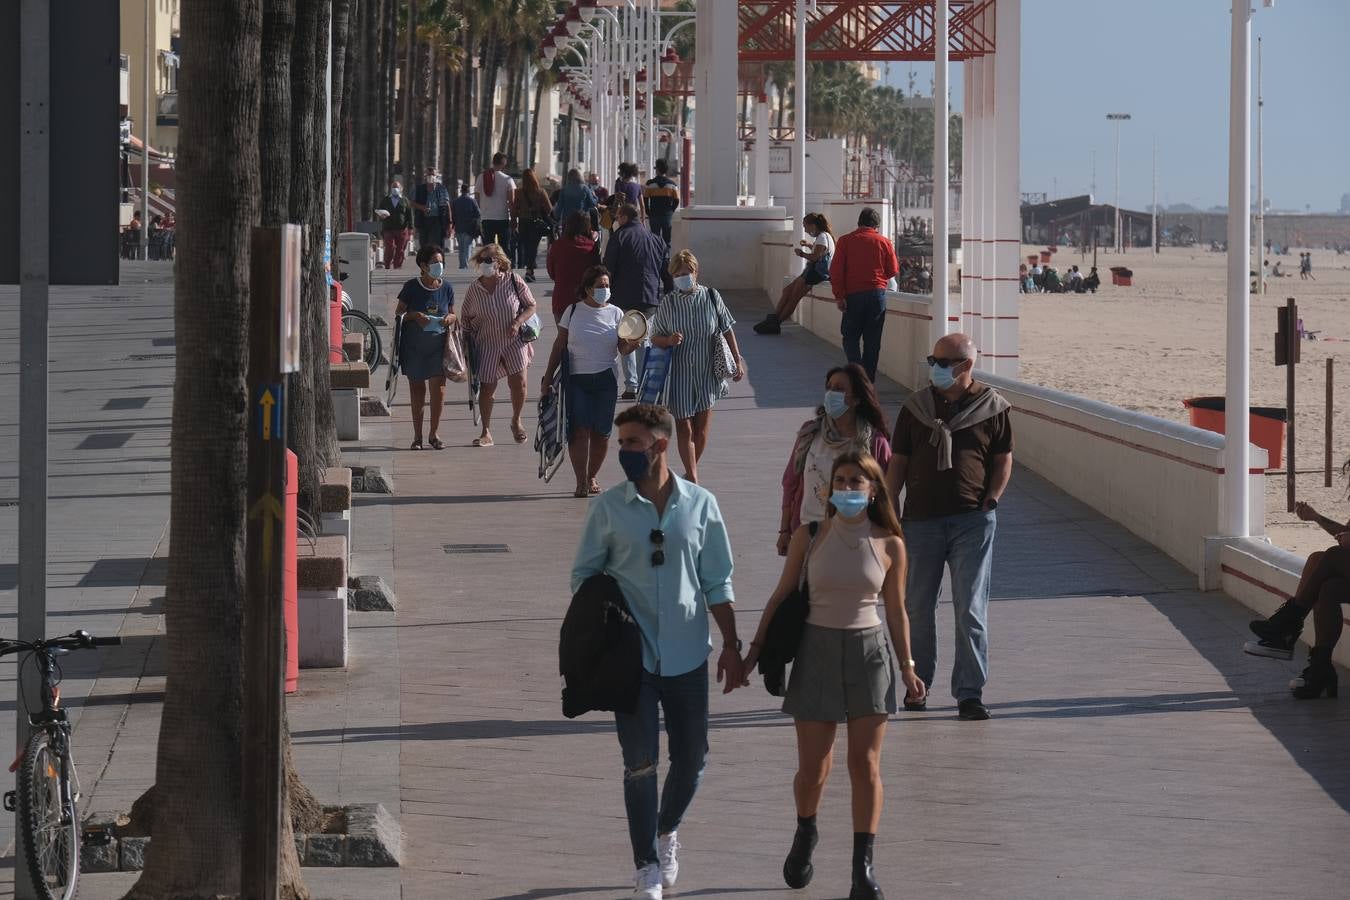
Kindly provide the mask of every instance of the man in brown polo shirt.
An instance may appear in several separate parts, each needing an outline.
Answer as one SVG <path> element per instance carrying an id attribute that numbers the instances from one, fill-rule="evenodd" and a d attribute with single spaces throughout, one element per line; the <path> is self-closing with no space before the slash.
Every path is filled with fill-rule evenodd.
<path id="1" fill-rule="evenodd" d="M 909 396 L 897 419 L 887 477 L 893 497 L 906 488 L 903 524 L 909 559 L 906 599 L 916 673 L 931 687 L 936 667 L 937 653 L 935 616 L 944 568 L 949 568 L 956 626 L 952 690 L 962 720 L 983 720 L 991 717 L 981 698 L 988 671 L 987 610 L 997 506 L 1011 476 L 1013 441 L 1008 402 L 989 386 L 973 382 L 977 351 L 969 336 L 957 333 L 940 339 L 928 361 L 932 385 Z M 925 710 L 927 701 L 905 697 L 905 709 Z"/>

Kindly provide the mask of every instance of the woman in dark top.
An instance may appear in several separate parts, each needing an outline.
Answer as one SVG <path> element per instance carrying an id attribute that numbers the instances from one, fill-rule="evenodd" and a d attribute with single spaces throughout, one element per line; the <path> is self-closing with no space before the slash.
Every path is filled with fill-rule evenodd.
<path id="1" fill-rule="evenodd" d="M 515 193 L 514 212 L 518 226 L 517 253 L 516 265 L 526 268 L 525 282 L 534 282 L 534 272 L 539 243 L 552 230 L 552 205 L 546 193 L 542 189 L 533 170 L 528 168 L 523 171 L 520 189 Z"/>
<path id="2" fill-rule="evenodd" d="M 420 277 L 407 281 L 399 293 L 396 314 L 404 317 L 400 333 L 399 356 L 400 368 L 409 380 L 414 434 L 411 450 L 423 450 L 423 423 L 428 385 L 431 397 L 429 444 L 434 449 L 444 448 L 438 432 L 445 394 L 444 359 L 447 327 L 455 321 L 453 287 L 443 278 L 444 258 L 440 247 L 420 246 L 415 259 L 421 271 Z"/>
<path id="3" fill-rule="evenodd" d="M 547 272 L 554 281 L 551 305 L 555 323 L 560 320 L 567 307 L 578 301 L 578 290 L 583 276 L 591 267 L 600 265 L 601 259 L 596 243 L 592 235 L 590 218 L 587 213 L 579 211 L 574 213 L 565 220 L 561 239 L 554 242 L 549 249 L 547 256 Z"/>
<path id="4" fill-rule="evenodd" d="M 641 217 L 645 218 L 644 204 L 641 203 L 642 187 L 638 180 L 639 170 L 636 163 L 621 163 L 619 167 L 619 176 L 615 184 L 614 195 L 623 197 L 627 203 L 639 209 Z"/>

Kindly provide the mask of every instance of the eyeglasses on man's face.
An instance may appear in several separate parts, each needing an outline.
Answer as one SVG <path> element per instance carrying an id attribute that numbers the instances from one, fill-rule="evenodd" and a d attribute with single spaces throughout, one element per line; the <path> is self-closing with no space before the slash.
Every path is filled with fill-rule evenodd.
<path id="1" fill-rule="evenodd" d="M 930 355 L 926 358 L 929 365 L 931 366 L 935 365 L 944 369 L 949 369 L 967 361 L 967 358 L 948 358 L 938 357 Z"/>

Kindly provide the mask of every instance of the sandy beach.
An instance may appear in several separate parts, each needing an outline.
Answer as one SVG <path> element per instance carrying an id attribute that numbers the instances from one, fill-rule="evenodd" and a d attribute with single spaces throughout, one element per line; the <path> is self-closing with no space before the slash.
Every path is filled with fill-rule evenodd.
<path id="1" fill-rule="evenodd" d="M 1172 420 L 1189 421 L 1182 398 L 1224 394 L 1226 255 L 1196 248 L 1165 248 L 1156 258 L 1147 250 L 1131 250 L 1122 255 L 1099 252 L 1098 264 L 1104 283 L 1098 294 L 1028 294 L 1021 297 L 1021 379 Z M 1285 370 L 1274 365 L 1273 352 L 1276 312 L 1289 296 L 1295 298 L 1306 329 L 1319 332 L 1316 340 L 1304 340 L 1297 376 L 1297 498 L 1312 503 L 1318 511 L 1343 521 L 1350 518 L 1346 480 L 1338 468 L 1350 453 L 1350 256 L 1315 248 L 1293 248 L 1288 255 L 1275 257 L 1290 277 L 1269 278 L 1266 295 L 1251 297 L 1252 404 L 1285 407 Z M 1304 554 L 1326 546 L 1332 539 L 1315 525 L 1299 522 L 1286 508 L 1284 474 L 1271 474 L 1266 483 L 1267 532 L 1276 545 Z M 1337 468 L 1331 489 L 1323 486 L 1326 362 L 1335 359 L 1336 404 L 1333 414 L 1333 453 Z M 1086 273 L 1093 255 L 1060 248 L 1053 263 L 1062 274 L 1076 263 Z M 1108 267 L 1125 264 L 1134 271 L 1132 287 L 1111 286 Z M 1312 249 L 1314 281 L 1298 276 L 1299 251 Z M 1026 247 L 1024 255 L 1043 248 Z"/>

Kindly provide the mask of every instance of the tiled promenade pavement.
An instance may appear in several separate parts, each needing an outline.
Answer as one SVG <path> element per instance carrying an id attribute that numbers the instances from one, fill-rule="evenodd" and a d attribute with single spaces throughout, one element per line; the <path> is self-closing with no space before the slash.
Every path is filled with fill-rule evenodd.
<path id="1" fill-rule="evenodd" d="M 929 713 L 895 716 L 882 760 L 888 800 L 876 851 L 880 881 L 893 898 L 1302 898 L 1347 896 L 1350 836 L 1350 718 L 1343 701 L 1293 702 L 1282 686 L 1301 665 L 1254 659 L 1240 653 L 1248 613 L 1221 595 L 1194 592 L 1192 578 L 1162 554 L 1020 468 L 1001 512 L 991 622 L 990 723 L 959 723 L 941 669 Z M 305 870 L 317 897 L 530 900 L 626 897 L 632 876 L 621 796 L 621 763 L 611 721 L 599 713 L 565 721 L 558 706 L 557 633 L 568 600 L 567 573 L 587 500 L 572 499 L 568 469 L 546 486 L 535 477 L 536 454 L 509 439 L 507 403 L 498 406 L 495 448 L 473 449 L 463 386 L 451 386 L 444 451 L 411 453 L 405 387 L 390 419 L 369 425 L 367 440 L 351 457 L 393 466 L 396 496 L 358 498 L 354 569 L 393 575 L 400 611 L 353 616 L 353 664 L 347 672 L 305 673 L 291 712 L 298 766 L 322 799 L 380 800 L 399 814 L 406 834 L 407 863 L 400 872 Z M 842 757 L 825 797 L 815 883 L 802 893 L 784 888 L 779 871 L 794 825 L 790 786 L 796 755 L 790 723 L 755 679 L 750 688 L 712 698 L 711 760 L 703 786 L 685 824 L 679 897 L 846 897 L 851 825 Z M 779 338 L 756 337 L 748 328 L 766 309 L 759 297 L 731 294 L 751 375 L 718 405 L 702 475 L 728 518 L 735 554 L 740 632 L 747 640 L 781 568 L 774 551 L 779 476 L 793 433 L 818 397 L 837 350 L 792 326 Z M 109 762 L 91 794 L 97 808 L 124 806 L 151 780 L 157 708 L 154 677 L 117 679 L 106 671 L 96 686 L 115 695 L 84 709 L 76 739 L 83 759 Z M 153 556 L 166 503 L 146 511 L 143 545 L 122 549 L 94 523 L 64 543 L 82 559 Z M 122 633 L 154 633 L 159 617 L 124 585 L 116 601 L 83 602 L 88 616 L 130 608 Z M 81 897 L 116 897 L 127 876 L 94 876 Z M 530 380 L 529 428 L 552 328 L 546 326 Z M 13 423 L 13 369 L 0 365 L 0 407 Z M 446 554 L 446 544 L 506 544 L 509 553 Z M 12 555 L 14 512 L 0 508 L 0 546 Z M 378 272 L 377 291 L 390 305 L 398 274 Z M 0 584 L 0 620 L 13 611 L 12 580 Z M 903 392 L 884 384 L 883 400 L 893 416 Z M 943 604 L 942 651 L 949 657 L 950 607 Z M 607 486 L 621 477 L 612 458 L 601 478 Z M 140 454 L 166 470 L 163 447 Z M 13 462 L 0 473 L 13 484 Z"/>

